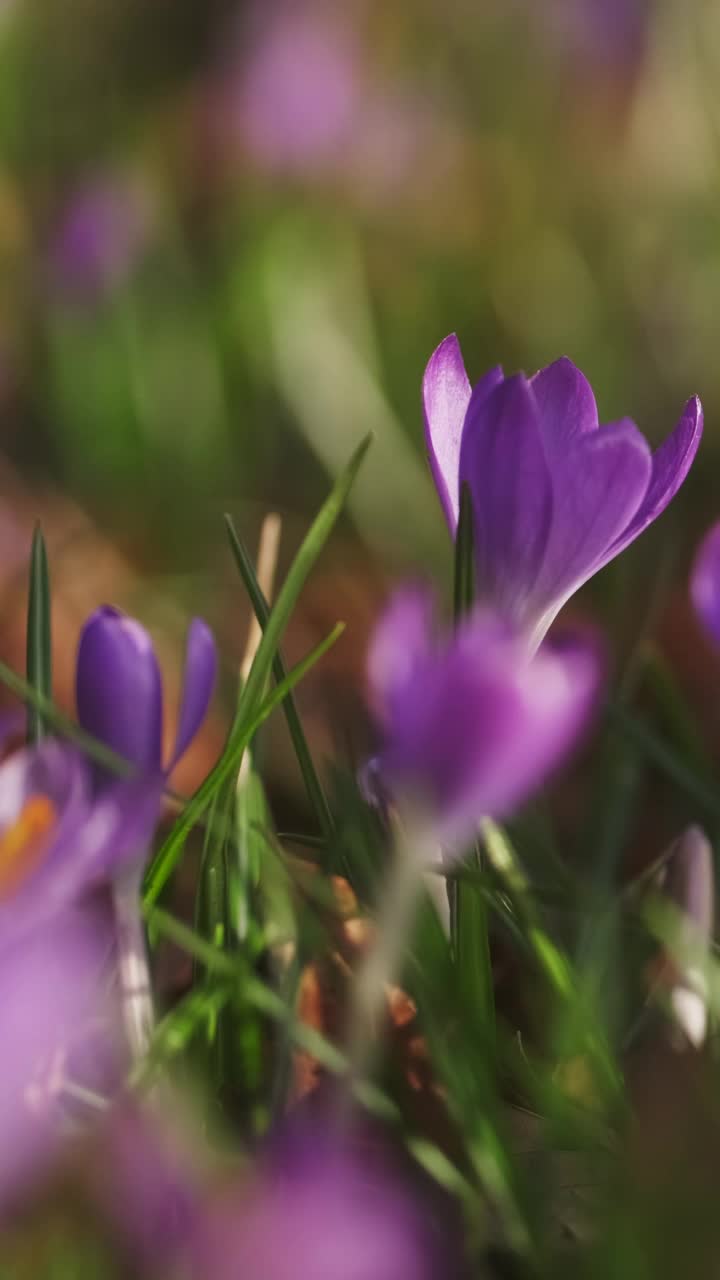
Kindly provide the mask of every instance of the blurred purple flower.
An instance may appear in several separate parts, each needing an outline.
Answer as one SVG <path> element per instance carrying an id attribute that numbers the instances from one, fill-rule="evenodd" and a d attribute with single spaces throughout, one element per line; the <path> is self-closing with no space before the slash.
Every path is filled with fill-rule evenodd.
<path id="1" fill-rule="evenodd" d="M 95 1041 L 102 1025 L 103 1060 L 106 1064 L 112 1055 L 112 1035 L 109 996 L 102 980 L 111 945 L 101 919 L 94 911 L 63 912 L 12 949 L 3 946 L 0 968 L 0 1041 L 3 1051 L 0 1097 L 0 1208 L 23 1197 L 49 1167 L 72 1118 L 77 1119 L 78 1098 L 96 1085 L 97 1054 L 83 1055 L 87 1041 Z M 83 1069 L 88 1062 L 92 1069 L 89 1079 Z"/>
<path id="2" fill-rule="evenodd" d="M 654 454 L 635 424 L 628 418 L 599 428 L 596 404 L 590 384 L 568 358 L 561 358 L 529 379 L 520 374 L 506 379 L 500 367 L 493 368 L 472 388 L 467 378 L 457 337 L 451 335 L 436 349 L 427 366 L 423 386 L 426 440 L 434 479 L 452 535 L 456 531 L 461 483 L 468 482 L 473 506 L 476 573 L 479 593 L 527 633 L 532 646 L 539 643 L 562 605 L 589 578 L 624 549 L 662 513 L 686 477 L 701 439 L 703 418 L 699 398 L 691 397 L 675 430 Z"/>
<path id="3" fill-rule="evenodd" d="M 599 68 L 622 70 L 633 70 L 640 62 L 645 52 L 652 9 L 651 0 L 551 0 L 544 7 L 544 25 L 567 50 L 569 55 Z"/>
<path id="4" fill-rule="evenodd" d="M 144 1273 L 156 1267 L 163 1269 L 188 1248 L 191 1237 L 197 1232 L 203 1211 L 204 1191 L 199 1151 L 209 1152 L 198 1144 L 198 1133 L 185 1131 L 184 1116 L 176 1098 L 159 1100 L 156 1088 L 151 1105 L 140 1106 L 136 1099 L 127 1098 L 113 1108 L 99 1134 L 99 1152 L 103 1165 L 103 1177 L 94 1181 L 91 1190 L 101 1211 L 120 1234 L 126 1251 Z"/>
<path id="5" fill-rule="evenodd" d="M 0 962 L 9 948 L 47 927 L 49 922 L 106 884 L 143 862 L 157 820 L 162 794 L 162 778 L 110 781 L 98 795 L 94 787 L 91 770 L 85 758 L 71 746 L 50 739 L 18 752 L 0 766 Z"/>
<path id="6" fill-rule="evenodd" d="M 372 637 L 369 659 L 369 681 L 385 735 L 375 767 L 385 789 L 419 807 L 432 821 L 441 844 L 461 846 L 484 816 L 503 817 L 523 802 L 571 750 L 586 724 L 599 690 L 600 656 L 588 640 L 546 646 L 532 659 L 522 638 L 495 614 L 481 608 L 461 623 L 453 634 L 439 638 L 435 634 L 432 596 L 418 589 L 407 589 L 396 594 Z"/>
<path id="7" fill-rule="evenodd" d="M 197 1276 L 209 1280 L 295 1280 L 300 1273 L 304 1280 L 425 1280 L 453 1275 L 447 1253 L 440 1250 L 432 1221 L 397 1178 L 374 1156 L 331 1144 L 327 1136 L 308 1133 L 276 1152 L 249 1187 L 236 1191 L 209 1214 L 196 1246 Z"/>
<path id="8" fill-rule="evenodd" d="M 356 46 L 345 24 L 306 6 L 276 5 L 270 19 L 265 11 L 251 44 L 240 81 L 232 75 L 224 106 L 233 127 L 238 131 L 251 155 L 262 164 L 281 171 L 302 172 L 326 163 L 339 155 L 358 105 L 359 90 Z"/>
<path id="9" fill-rule="evenodd" d="M 147 201 L 136 186 L 118 179 L 104 179 L 98 178 L 76 191 L 63 210 L 50 245 L 50 269 L 53 280 L 64 292 L 82 299 L 94 299 L 118 286 L 128 276 L 142 249 L 148 229 L 148 212 Z"/>
<path id="10" fill-rule="evenodd" d="M 78 651 L 76 673 L 76 698 L 79 721 L 84 729 L 145 773 L 162 773 L 163 695 L 160 669 L 150 635 L 140 623 L 109 606 L 102 606 L 91 615 L 82 630 Z M 212 633 L 202 619 L 194 618 L 188 630 L 182 698 L 176 740 L 164 772 L 169 773 L 190 745 L 205 718 L 214 687 L 217 665 L 216 647 Z"/>
<path id="11" fill-rule="evenodd" d="M 695 612 L 713 643 L 720 647 L 720 520 L 710 528 L 702 540 L 696 553 L 690 576 L 690 593 Z"/>

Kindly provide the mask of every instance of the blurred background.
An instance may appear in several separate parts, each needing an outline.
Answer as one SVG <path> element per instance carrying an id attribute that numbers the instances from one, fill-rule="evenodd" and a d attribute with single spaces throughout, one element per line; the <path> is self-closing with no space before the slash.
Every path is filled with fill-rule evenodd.
<path id="1" fill-rule="evenodd" d="M 351 624 L 343 642 L 301 692 L 302 708 L 317 736 L 331 702 L 338 731 L 347 735 L 362 694 L 362 656 L 367 629 L 391 575 L 450 570 L 450 547 L 423 457 L 419 383 L 430 351 L 452 329 L 460 335 L 471 379 L 498 362 L 530 372 L 566 352 L 592 379 L 603 422 L 629 415 L 656 444 L 674 425 L 689 394 L 700 393 L 706 409 L 706 439 L 692 481 L 660 523 L 581 595 L 579 610 L 610 620 L 616 636 L 650 616 L 690 691 L 701 697 L 703 662 L 684 604 L 687 558 L 699 532 L 717 514 L 720 264 L 720 9 L 709 0 L 416 0 L 396 7 L 370 0 L 4 0 L 0 6 L 0 642 L 4 657 L 22 666 L 26 561 L 33 521 L 41 518 L 52 558 L 58 696 L 67 702 L 79 622 L 102 599 L 130 608 L 167 639 L 171 656 L 186 612 L 203 612 L 218 630 L 230 680 L 243 651 L 248 610 L 223 537 L 222 512 L 231 511 L 251 545 L 268 508 L 284 516 L 282 566 L 357 440 L 370 428 L 377 435 L 345 521 L 308 588 L 287 644 L 290 660 L 301 656 L 339 616 Z M 190 764 L 181 785 L 196 781 L 223 730 L 217 723 Z M 279 741 L 272 766 L 293 792 L 291 753 Z"/>

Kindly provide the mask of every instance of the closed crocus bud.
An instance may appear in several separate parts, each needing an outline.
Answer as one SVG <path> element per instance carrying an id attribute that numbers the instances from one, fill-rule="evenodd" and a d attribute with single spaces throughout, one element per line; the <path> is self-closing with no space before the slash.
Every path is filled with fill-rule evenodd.
<path id="1" fill-rule="evenodd" d="M 691 572 L 690 583 L 690 594 L 695 611 L 700 621 L 713 643 L 720 648 L 720 521 L 711 527 L 702 540 L 697 550 Z"/>
<path id="2" fill-rule="evenodd" d="M 666 980 L 670 986 L 670 1004 L 678 1024 L 694 1047 L 700 1048 L 705 1040 L 707 1028 L 707 1005 L 704 975 L 692 958 L 683 960 L 683 950 L 692 955 L 710 947 L 714 924 L 714 874 L 712 850 L 708 839 L 699 827 L 694 826 L 687 829 L 676 841 L 668 859 L 662 891 L 682 913 L 680 933 L 677 942 L 677 958 L 668 967 Z"/>
<path id="3" fill-rule="evenodd" d="M 378 624 L 371 642 L 368 665 L 370 690 L 381 729 L 381 747 L 373 763 L 374 787 L 427 820 L 445 849 L 460 848 L 475 833 L 483 816 L 504 817 L 520 806 L 567 756 L 585 728 L 597 698 L 602 666 L 596 645 L 587 638 L 568 639 L 561 645 L 546 645 L 532 658 L 522 636 L 498 615 L 482 607 L 444 636 L 435 623 L 432 596 L 422 589 L 410 588 L 398 592 Z"/>
<path id="4" fill-rule="evenodd" d="M 457 528 L 461 484 L 469 486 L 473 510 L 475 561 L 479 596 L 521 628 L 534 648 L 541 640 L 560 608 L 578 588 L 624 549 L 664 511 L 686 477 L 701 439 L 703 416 L 698 397 L 690 398 L 674 431 L 654 454 L 636 425 L 628 418 L 600 427 L 592 386 L 568 358 L 561 358 L 532 377 L 505 377 L 500 367 L 489 370 L 473 388 L 468 380 L 458 340 L 453 334 L 438 347 L 427 365 L 423 386 L 426 440 L 435 484 L 453 537 Z"/>
<path id="5" fill-rule="evenodd" d="M 78 717 L 83 728 L 143 772 L 163 771 L 162 750 L 163 704 L 162 679 L 152 640 L 142 624 L 111 607 L 103 606 L 93 613 L 82 630 L 76 666 L 76 694 Z M 216 676 L 217 658 L 215 643 L 211 631 L 202 620 L 195 618 L 188 631 L 180 713 L 175 745 L 165 768 L 168 773 L 184 753 L 197 733 L 207 712 Z"/>

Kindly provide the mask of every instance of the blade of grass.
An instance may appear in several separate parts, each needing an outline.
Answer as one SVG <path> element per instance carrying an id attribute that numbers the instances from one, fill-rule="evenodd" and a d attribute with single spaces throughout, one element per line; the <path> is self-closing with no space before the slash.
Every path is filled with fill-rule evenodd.
<path id="1" fill-rule="evenodd" d="M 222 756 L 180 815 L 168 837 L 161 846 L 147 871 L 144 886 L 145 901 L 152 903 L 157 899 L 180 858 L 187 835 L 211 803 L 218 791 L 239 767 L 244 752 L 255 733 L 277 706 L 281 704 L 288 691 L 293 688 L 337 640 L 344 630 L 344 624 L 338 623 L 324 640 L 290 671 L 286 679 L 267 695 L 251 719 L 244 721 L 240 733 L 230 737 Z"/>
<path id="2" fill-rule="evenodd" d="M 450 907 L 450 923 L 451 939 L 460 981 L 468 998 L 469 1007 L 477 1010 L 479 1015 L 486 1023 L 486 1032 L 490 1033 L 494 1025 L 494 993 L 489 941 L 487 904 L 475 885 L 459 880 L 447 882 Z M 472 501 L 469 486 L 465 483 L 461 488 L 459 516 L 455 547 L 454 576 L 454 617 L 457 625 L 473 606 L 475 592 Z M 481 851 L 477 846 L 473 852 L 471 864 L 479 871 L 482 866 Z"/>
<path id="3" fill-rule="evenodd" d="M 30 560 L 26 645 L 26 671 L 29 685 L 45 698 L 52 699 L 51 623 L 50 586 L 47 553 L 43 535 L 38 522 L 34 530 Z M 30 743 L 39 743 L 46 731 L 46 721 L 37 707 L 29 706 L 27 714 L 27 738 Z"/>
<path id="4" fill-rule="evenodd" d="M 244 736 L 246 723 L 252 719 L 261 701 L 274 658 L 290 616 L 304 584 L 321 552 L 344 506 L 358 471 L 373 437 L 368 434 L 355 451 L 314 520 L 299 549 L 268 618 L 264 632 L 239 701 L 237 712 L 230 736 L 231 742 Z"/>
<path id="5" fill-rule="evenodd" d="M 474 601 L 474 566 L 473 521 L 471 497 L 469 486 L 465 482 L 461 489 L 459 514 L 455 545 L 454 570 L 454 615 L 456 623 L 471 609 Z"/>
<path id="6" fill-rule="evenodd" d="M 335 822 L 311 755 L 293 696 L 289 694 L 282 705 L 291 738 L 309 800 L 324 839 L 328 841 L 335 835 Z M 231 549 L 258 622 L 264 632 L 267 628 L 270 615 L 270 608 L 259 584 L 248 552 L 234 525 L 231 516 L 225 515 L 225 522 Z M 286 671 L 283 659 L 278 648 L 272 660 L 272 672 L 277 683 L 285 679 Z"/>

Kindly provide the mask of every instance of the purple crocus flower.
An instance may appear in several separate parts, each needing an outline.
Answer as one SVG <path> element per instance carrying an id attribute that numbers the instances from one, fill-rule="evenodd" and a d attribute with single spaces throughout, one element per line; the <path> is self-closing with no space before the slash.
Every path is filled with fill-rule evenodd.
<path id="1" fill-rule="evenodd" d="M 384 732 L 375 770 L 394 799 L 416 804 L 431 821 L 441 845 L 459 846 L 471 836 L 483 816 L 502 817 L 520 805 L 570 751 L 585 725 L 598 691 L 600 663 L 595 645 L 578 639 L 555 646 L 546 645 L 531 659 L 523 639 L 499 615 L 479 607 L 452 634 L 437 636 L 431 595 L 413 588 L 398 592 L 377 626 L 369 652 L 369 682 Z"/>
<path id="2" fill-rule="evenodd" d="M 215 682 L 217 657 L 213 635 L 202 619 L 193 619 L 188 630 L 182 699 L 174 748 L 165 768 L 162 759 L 163 698 L 161 672 L 150 636 L 140 623 L 105 605 L 92 614 L 82 630 L 76 666 L 76 697 L 79 721 L 86 730 L 132 764 L 159 788 L 190 744 L 205 718 Z M 138 907 L 138 899 L 143 863 L 142 856 L 113 877 L 118 947 L 118 962 L 128 1038 L 136 1058 L 141 1057 L 147 1048 L 153 1015 L 144 933 Z M 96 770 L 101 795 L 108 780 L 104 770 Z"/>
<path id="3" fill-rule="evenodd" d="M 3 946 L 0 967 L 0 1042 L 3 1048 L 0 1100 L 0 1210 L 24 1197 L 53 1161 L 70 1120 L 78 1121 L 82 1104 L 97 1081 L 97 1054 L 87 1051 L 88 1044 L 96 1044 L 102 1026 L 102 1056 L 104 1067 L 115 1055 L 121 1061 L 121 1049 L 113 1044 L 111 1000 L 102 978 L 109 954 L 108 935 L 100 915 L 93 911 L 72 909 L 54 917 L 15 947 Z"/>
<path id="4" fill-rule="evenodd" d="M 84 729 L 145 773 L 169 773 L 190 745 L 205 718 L 215 682 L 217 663 L 216 647 L 212 633 L 202 619 L 192 619 L 188 632 L 182 699 L 175 745 L 166 766 L 162 763 L 163 697 L 161 673 L 151 638 L 141 624 L 112 607 L 103 606 L 92 614 L 83 627 L 79 645 L 76 672 L 76 697 L 79 720 Z"/>
<path id="5" fill-rule="evenodd" d="M 716 646 L 720 647 L 720 520 L 710 528 L 702 540 L 696 553 L 690 577 L 690 594 L 695 611 L 708 635 Z"/>
<path id="6" fill-rule="evenodd" d="M 48 922 L 90 896 L 94 891 L 142 862 L 156 823 L 162 795 L 162 778 L 111 780 L 98 794 L 87 759 L 71 746 L 49 739 L 18 752 L 0 766 L 0 968 L 7 949 L 48 926 Z"/>
<path id="7" fill-rule="evenodd" d="M 325 1135 L 307 1133 L 274 1153 L 250 1186 L 237 1189 L 209 1213 L 196 1247 L 197 1276 L 207 1280 L 294 1280 L 300 1272 L 305 1280 L 411 1280 L 428 1280 L 453 1274 L 447 1253 L 442 1253 L 428 1215 L 378 1158 L 345 1146 L 333 1145 Z"/>
<path id="8" fill-rule="evenodd" d="M 458 340 L 452 334 L 438 347 L 427 365 L 423 386 L 426 440 L 434 479 L 451 533 L 456 534 L 461 484 L 469 485 L 473 508 L 476 571 L 479 594 L 524 630 L 532 647 L 539 643 L 562 605 L 588 579 L 623 550 L 662 513 L 686 477 L 701 439 L 703 417 L 699 398 L 690 398 L 674 431 L 654 454 L 635 424 L 627 418 L 600 428 L 591 385 L 569 359 L 563 357 L 529 379 L 521 374 L 506 378 L 499 366 L 488 371 L 473 388 L 468 381 Z"/>
<path id="9" fill-rule="evenodd" d="M 100 177 L 92 179 L 74 193 L 65 206 L 50 245 L 50 267 L 53 280 L 66 293 L 82 299 L 94 299 L 118 286 L 128 275 L 142 249 L 148 230 L 148 202 L 137 186 L 117 178 Z"/>
<path id="10" fill-rule="evenodd" d="M 358 106 L 357 50 L 345 24 L 308 6 L 278 4 L 270 18 L 265 5 L 262 19 L 251 45 L 243 75 L 230 77 L 225 113 L 239 133 L 252 156 L 263 166 L 285 172 L 303 173 L 321 167 L 340 155 Z"/>

